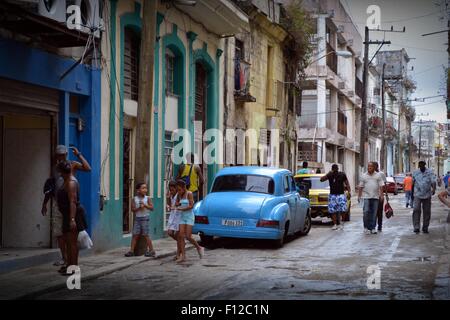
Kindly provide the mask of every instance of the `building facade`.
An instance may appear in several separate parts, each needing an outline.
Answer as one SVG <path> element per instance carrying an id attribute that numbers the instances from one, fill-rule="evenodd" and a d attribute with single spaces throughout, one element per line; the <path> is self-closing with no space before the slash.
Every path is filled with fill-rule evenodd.
<path id="1" fill-rule="evenodd" d="M 362 38 L 347 12 L 339 1 L 309 1 L 305 2 L 306 7 L 313 15 L 316 26 L 315 49 L 311 64 L 306 71 L 307 77 L 303 89 L 301 114 L 299 118 L 298 137 L 298 165 L 307 160 L 312 168 L 319 168 L 328 171 L 333 163 L 339 164 L 340 168 L 346 172 L 352 186 L 357 185 L 355 169 L 359 160 L 359 146 L 361 102 L 363 89 L 362 84 Z M 338 52 L 350 52 L 350 57 L 339 56 Z M 350 21 L 344 24 L 340 21 Z"/>

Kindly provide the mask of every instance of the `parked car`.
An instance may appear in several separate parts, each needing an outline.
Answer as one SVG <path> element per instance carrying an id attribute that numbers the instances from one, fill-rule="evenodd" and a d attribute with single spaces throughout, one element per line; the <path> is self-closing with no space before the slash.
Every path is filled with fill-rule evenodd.
<path id="1" fill-rule="evenodd" d="M 404 189 L 404 183 L 405 175 L 396 175 L 395 174 L 394 179 L 397 185 L 397 190 L 399 191 L 403 191 Z"/>
<path id="2" fill-rule="evenodd" d="M 215 236 L 222 237 L 264 239 L 272 239 L 278 247 L 282 246 L 288 235 L 298 234 L 307 236 L 311 227 L 311 217 L 309 200 L 299 195 L 291 172 L 287 170 L 262 167 L 228 167 L 219 171 L 214 180 L 211 191 L 205 198 L 194 206 L 195 222 L 192 233 L 199 233 L 202 242 L 206 245 L 210 244 Z"/>
<path id="3" fill-rule="evenodd" d="M 330 190 L 329 181 L 321 182 L 320 179 L 325 174 L 297 174 L 294 178 L 299 191 L 302 194 L 310 200 L 311 212 L 311 218 L 322 217 L 329 217 L 328 208 L 328 198 Z M 342 221 L 350 221 L 351 200 L 348 192 L 347 195 L 347 206 L 348 210 L 342 217 Z"/>
<path id="4" fill-rule="evenodd" d="M 387 193 L 393 193 L 395 195 L 399 194 L 398 193 L 397 183 L 396 182 L 393 177 L 387 177 L 386 187 L 387 189 Z"/>

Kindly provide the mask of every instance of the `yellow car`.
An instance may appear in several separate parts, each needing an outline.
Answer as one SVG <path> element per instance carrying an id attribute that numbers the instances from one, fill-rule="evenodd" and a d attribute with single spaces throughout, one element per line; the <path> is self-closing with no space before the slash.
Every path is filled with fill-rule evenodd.
<path id="1" fill-rule="evenodd" d="M 330 190 L 329 183 L 328 181 L 321 182 L 320 178 L 324 176 L 324 174 L 297 174 L 294 178 L 298 190 L 300 194 L 310 200 L 311 216 L 312 218 L 321 217 L 329 217 L 328 208 L 328 198 Z M 348 191 L 346 192 L 347 198 L 347 205 L 348 211 L 341 217 L 343 221 L 350 221 L 350 214 L 351 202 Z"/>

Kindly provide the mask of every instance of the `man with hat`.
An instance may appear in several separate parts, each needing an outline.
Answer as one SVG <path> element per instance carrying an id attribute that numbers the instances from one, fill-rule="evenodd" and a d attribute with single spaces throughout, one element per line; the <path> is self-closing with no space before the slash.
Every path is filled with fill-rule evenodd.
<path id="1" fill-rule="evenodd" d="M 63 186 L 64 181 L 60 174 L 56 168 L 59 163 L 67 160 L 68 152 L 68 148 L 64 145 L 58 145 L 55 150 L 55 157 L 56 163 L 50 178 L 45 181 L 44 190 L 45 197 L 42 206 L 41 212 L 44 217 L 47 213 L 47 205 L 49 200 L 52 199 L 53 208 L 52 215 L 52 234 L 56 239 L 59 248 L 61 252 L 62 260 L 54 263 L 55 265 L 60 266 L 64 265 L 67 260 L 65 243 L 62 230 L 62 215 L 56 205 L 56 199 L 55 199 L 57 190 Z M 78 158 L 80 162 L 76 161 L 71 161 L 72 169 L 72 173 L 75 174 L 77 170 L 88 172 L 92 170 L 87 160 L 82 155 L 77 148 L 71 147 L 74 155 Z"/>
<path id="2" fill-rule="evenodd" d="M 413 221 L 414 231 L 417 235 L 420 231 L 420 227 L 421 215 L 423 211 L 423 218 L 422 233 L 428 233 L 431 215 L 431 197 L 435 194 L 436 188 L 436 178 L 432 171 L 426 167 L 426 161 L 419 161 L 419 170 L 416 170 L 413 174 L 413 193 L 414 197 L 413 206 Z"/>

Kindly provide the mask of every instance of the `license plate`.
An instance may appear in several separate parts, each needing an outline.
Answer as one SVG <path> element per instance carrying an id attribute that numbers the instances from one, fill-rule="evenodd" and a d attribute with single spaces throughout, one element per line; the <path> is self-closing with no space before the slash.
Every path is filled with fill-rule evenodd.
<path id="1" fill-rule="evenodd" d="M 243 220 L 234 220 L 226 219 L 222 219 L 222 225 L 227 226 L 236 227 L 240 227 L 244 225 Z"/>

